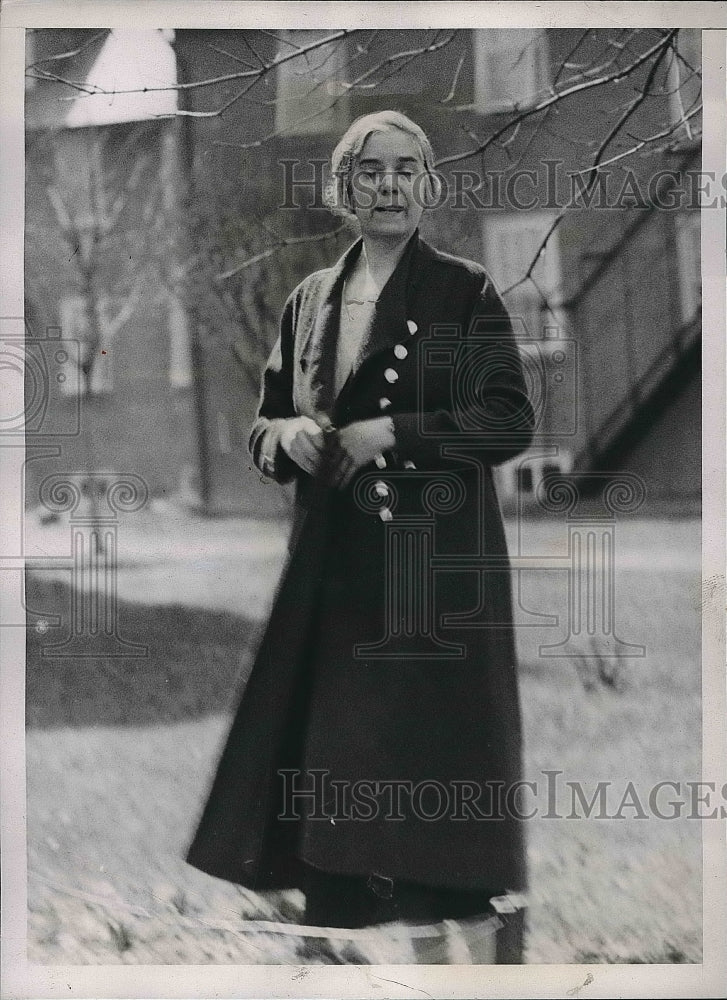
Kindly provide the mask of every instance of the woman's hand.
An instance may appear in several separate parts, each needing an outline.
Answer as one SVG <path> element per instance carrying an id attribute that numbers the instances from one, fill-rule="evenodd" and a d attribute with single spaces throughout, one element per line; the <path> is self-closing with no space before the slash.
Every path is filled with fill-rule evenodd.
<path id="1" fill-rule="evenodd" d="M 396 446 L 393 424 L 389 416 L 355 422 L 338 430 L 332 435 L 326 460 L 327 481 L 329 485 L 341 488 L 347 486 L 356 471 L 373 461 L 377 455 Z"/>
<path id="2" fill-rule="evenodd" d="M 287 419 L 280 436 L 280 442 L 281 446 L 288 456 L 304 471 L 314 476 L 319 468 L 324 450 L 324 437 L 322 429 L 314 420 L 307 416 L 300 416 Z"/>

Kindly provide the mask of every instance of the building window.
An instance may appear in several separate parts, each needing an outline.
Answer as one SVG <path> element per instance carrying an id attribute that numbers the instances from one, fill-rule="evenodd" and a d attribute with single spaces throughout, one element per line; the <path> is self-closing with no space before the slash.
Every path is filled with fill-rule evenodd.
<path id="1" fill-rule="evenodd" d="M 348 124 L 346 64 L 346 41 L 340 39 L 307 52 L 302 51 L 278 65 L 276 73 L 275 131 L 285 135 L 312 135 L 331 132 L 336 133 L 344 131 Z M 278 58 L 286 57 L 318 40 L 331 34 L 330 30 L 285 30 L 278 33 Z"/>
<path id="2" fill-rule="evenodd" d="M 535 413 L 537 441 L 544 442 L 572 435 L 577 363 L 573 341 L 568 337 L 565 311 L 562 307 L 562 280 L 558 229 L 552 232 L 532 271 L 532 278 L 519 283 L 527 273 L 556 217 L 555 213 L 547 212 L 493 214 L 484 224 L 485 263 L 496 285 L 502 292 L 522 354 L 525 378 Z"/>
<path id="3" fill-rule="evenodd" d="M 683 323 L 689 323 L 694 319 L 701 306 L 701 228 L 699 211 L 689 211 L 675 215 L 677 255 L 681 306 L 681 318 Z"/>
<path id="4" fill-rule="evenodd" d="M 474 59 L 475 108 L 482 113 L 492 113 L 530 106 L 548 88 L 550 81 L 549 56 L 546 31 L 542 29 L 521 28 L 517 29 L 481 29 L 473 31 Z"/>
<path id="5" fill-rule="evenodd" d="M 540 484 L 547 476 L 568 474 L 572 471 L 573 459 L 571 450 L 559 443 L 556 452 L 549 455 L 538 453 L 536 449 L 531 453 L 518 457 L 500 465 L 495 471 L 498 491 L 500 497 L 514 499 L 518 496 L 535 494 Z"/>
<path id="6" fill-rule="evenodd" d="M 512 317 L 517 335 L 534 339 L 543 339 L 547 335 L 554 338 L 556 326 L 565 331 L 565 318 L 560 303 L 562 281 L 559 244 L 559 229 L 551 234 L 532 271 L 532 280 L 527 280 L 505 295 L 505 302 Z M 485 263 L 498 288 L 504 290 L 517 283 L 526 275 L 542 241 L 553 223 L 555 216 L 551 212 L 495 213 L 486 219 L 484 226 Z"/>

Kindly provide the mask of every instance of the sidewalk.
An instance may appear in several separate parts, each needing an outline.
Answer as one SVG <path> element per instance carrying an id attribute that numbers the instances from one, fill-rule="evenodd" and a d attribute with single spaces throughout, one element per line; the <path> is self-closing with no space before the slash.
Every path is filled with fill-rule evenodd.
<path id="1" fill-rule="evenodd" d="M 154 501 L 140 512 L 119 515 L 117 522 L 117 591 L 122 600 L 155 604 L 178 604 L 235 613 L 244 608 L 246 614 L 259 619 L 266 614 L 286 558 L 289 523 L 282 520 L 239 517 L 209 518 L 168 502 Z M 695 518 L 676 520 L 624 517 L 616 526 L 615 572 L 620 573 L 684 572 L 700 575 L 700 522 Z M 70 521 L 65 516 L 51 523 L 41 523 L 39 508 L 26 515 L 25 548 L 27 566 L 35 572 L 67 578 L 72 566 Z M 509 518 L 505 523 L 510 554 L 515 561 L 521 555 L 537 573 L 539 557 L 568 557 L 568 528 L 562 520 L 541 518 L 519 522 Z"/>
<path id="2" fill-rule="evenodd" d="M 283 521 L 242 518 L 207 518 L 171 504 L 157 504 L 136 513 L 120 515 L 117 522 L 116 588 L 120 601 L 150 605 L 179 605 L 236 614 L 243 611 L 248 618 L 261 619 L 267 613 L 287 552 L 288 523 Z M 27 568 L 45 578 L 62 578 L 69 583 L 72 568 L 71 529 L 68 517 L 42 525 L 36 511 L 26 517 L 25 547 Z"/>

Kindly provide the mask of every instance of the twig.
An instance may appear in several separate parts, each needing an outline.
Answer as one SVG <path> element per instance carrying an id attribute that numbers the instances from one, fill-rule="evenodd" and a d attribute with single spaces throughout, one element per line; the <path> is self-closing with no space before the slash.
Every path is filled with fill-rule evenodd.
<path id="1" fill-rule="evenodd" d="M 586 27 L 575 44 L 566 55 L 559 66 L 552 82 L 554 87 L 558 82 L 563 71 L 569 64 L 570 60 L 591 32 L 592 28 L 587 28 Z"/>
<path id="2" fill-rule="evenodd" d="M 529 280 L 532 280 L 532 274 L 537 263 L 552 235 L 560 224 L 567 213 L 568 209 L 565 208 L 560 211 L 551 224 L 547 232 L 541 241 L 534 255 L 524 276 L 507 288 L 503 290 L 502 294 L 505 295 L 513 291 Z"/>
<path id="3" fill-rule="evenodd" d="M 454 98 L 459 78 L 465 59 L 464 53 L 459 59 L 448 95 L 441 101 L 442 104 L 446 104 L 452 101 Z"/>
<path id="4" fill-rule="evenodd" d="M 695 107 L 682 118 L 667 129 L 661 132 L 644 139 L 637 141 L 633 147 L 621 153 L 615 155 L 606 160 L 602 161 L 598 166 L 599 171 L 612 164 L 633 155 L 646 146 L 658 141 L 671 135 L 679 129 L 686 121 L 690 120 L 701 112 L 702 108 L 701 101 Z M 573 176 L 589 173 L 593 170 L 593 166 L 577 171 L 573 171 Z"/>
<path id="5" fill-rule="evenodd" d="M 456 30 L 439 42 L 435 41 L 418 49 L 406 50 L 396 53 L 382 60 L 376 65 L 363 73 L 355 80 L 343 85 L 348 89 L 371 89 L 381 84 L 381 80 L 366 85 L 363 82 L 387 66 L 401 60 L 409 60 L 442 49 L 451 43 L 457 35 Z"/>
<path id="6" fill-rule="evenodd" d="M 234 268 L 215 276 L 220 281 L 233 277 L 242 271 L 270 257 L 285 247 L 307 243 L 322 242 L 337 237 L 346 227 L 345 223 L 334 230 L 320 234 L 286 238 L 281 240 L 274 246 L 250 258 Z"/>
<path id="7" fill-rule="evenodd" d="M 661 40 L 644 52 L 628 66 L 613 73 L 593 80 L 588 80 L 564 89 L 533 105 L 518 112 L 515 117 L 504 124 L 475 148 L 443 158 L 436 163 L 437 168 L 467 159 L 483 152 L 505 133 L 519 123 L 544 111 L 559 102 L 573 96 L 623 79 L 633 73 L 655 55 L 667 48 L 678 29 L 671 29 Z"/>
<path id="8" fill-rule="evenodd" d="M 593 188 L 598 176 L 603 154 L 623 126 L 647 97 L 657 71 L 670 46 L 663 46 L 650 68 L 643 88 L 629 104 L 618 120 L 601 143 L 597 151 L 592 165 L 582 173 L 591 176 L 581 193 L 582 197 Z M 510 292 L 528 280 L 532 280 L 533 271 L 550 238 L 565 216 L 567 209 L 562 209 L 553 221 L 530 263 L 525 275 L 517 282 L 508 288 L 505 292 Z M 672 31 L 670 38 L 676 33 Z"/>
<path id="9" fill-rule="evenodd" d="M 335 97 L 325 106 L 307 115 L 296 118 L 298 126 L 317 119 L 326 114 L 338 105 L 350 90 L 358 86 L 359 82 L 385 66 L 401 60 L 407 60 L 392 71 L 398 72 L 415 59 L 444 47 L 452 41 L 456 33 L 452 34 L 441 42 L 435 42 L 417 49 L 396 53 L 381 61 L 377 66 L 363 74 L 351 83 L 342 83 L 344 92 Z M 287 130 L 283 128 L 274 130 L 257 139 L 243 143 L 226 140 L 215 140 L 214 145 L 242 150 L 248 150 L 261 147 L 266 143 L 284 134 Z M 189 114 L 201 117 L 212 117 L 220 112 L 189 112 Z M 310 88 L 306 96 L 311 94 L 322 85 L 322 81 Z M 365 85 L 370 87 L 379 86 L 387 77 L 383 77 L 374 83 Z M 279 99 L 275 99 L 267 103 L 273 105 L 279 104 Z"/>
<path id="10" fill-rule="evenodd" d="M 651 66 L 642 90 L 637 95 L 629 104 L 621 116 L 601 143 L 597 152 L 590 170 L 585 173 L 593 173 L 593 183 L 595 181 L 601 159 L 604 153 L 614 138 L 633 114 L 644 101 L 648 95 L 658 68 L 670 47 L 665 47 L 658 55 Z M 594 184 L 588 183 L 586 191 Z"/>
<path id="11" fill-rule="evenodd" d="M 73 81 L 55 74 L 45 73 L 42 78 L 51 79 L 63 84 L 80 89 L 90 95 L 104 94 L 111 95 L 158 92 L 174 90 L 185 91 L 214 86 L 241 80 L 253 80 L 257 82 L 268 73 L 280 65 L 315 49 L 352 35 L 355 31 L 348 29 L 342 29 L 322 39 L 316 40 L 303 47 L 298 51 L 279 56 L 270 63 L 262 63 L 259 69 L 253 69 L 226 74 L 201 80 L 162 85 L 110 90 L 94 85 L 89 85 L 81 81 Z M 249 47 L 251 47 L 243 32 L 242 38 Z"/>
<path id="12" fill-rule="evenodd" d="M 678 102 L 679 112 L 681 117 L 684 122 L 688 140 L 692 139 L 691 129 L 689 125 L 688 121 L 685 117 L 685 111 L 682 98 L 681 85 L 681 68 L 677 58 L 678 52 L 678 42 L 676 37 L 672 43 L 672 53 L 673 59 L 672 63 L 676 74 L 676 97 Z"/>
<path id="13" fill-rule="evenodd" d="M 235 54 L 219 46 L 208 42 L 208 47 L 213 51 L 226 56 L 230 58 L 234 61 L 251 69 L 256 69 L 253 65 Z"/>
<path id="14" fill-rule="evenodd" d="M 33 68 L 43 63 L 55 61 L 59 61 L 75 57 L 79 55 L 93 44 L 100 38 L 107 35 L 110 29 L 103 29 L 95 34 L 83 44 L 72 50 L 42 58 L 33 62 L 26 67 L 26 70 Z"/>

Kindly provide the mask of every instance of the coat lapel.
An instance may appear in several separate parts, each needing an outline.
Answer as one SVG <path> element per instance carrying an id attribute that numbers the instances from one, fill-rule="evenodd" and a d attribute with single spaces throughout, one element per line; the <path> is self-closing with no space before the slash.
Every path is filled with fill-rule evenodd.
<path id="1" fill-rule="evenodd" d="M 408 243 L 395 269 L 382 290 L 375 308 L 373 321 L 367 337 L 361 345 L 353 367 L 353 379 L 368 359 L 382 351 L 390 350 L 396 343 L 408 338 L 407 320 L 410 314 L 410 307 L 416 287 L 421 279 L 420 261 L 424 245 L 420 239 L 418 229 Z"/>
<path id="2" fill-rule="evenodd" d="M 359 254 L 363 244 L 359 238 L 344 254 L 324 277 L 311 304 L 313 312 L 309 320 L 309 336 L 300 354 L 305 363 L 309 381 L 312 409 L 318 413 L 331 414 L 335 403 L 334 384 L 337 344 L 343 283 L 347 272 Z"/>
<path id="3" fill-rule="evenodd" d="M 361 251 L 363 244 L 361 238 L 354 243 L 323 278 L 311 305 L 314 312 L 310 317 L 308 325 L 310 333 L 301 354 L 306 363 L 312 408 L 317 413 L 332 414 L 335 408 L 350 391 L 359 373 L 371 358 L 409 337 L 407 323 L 415 293 L 423 277 L 422 263 L 429 246 L 420 239 L 418 229 L 408 243 L 397 265 L 382 291 L 377 302 L 371 327 L 357 354 L 351 374 L 336 399 L 334 392 L 335 369 L 342 291 L 345 278 Z"/>

